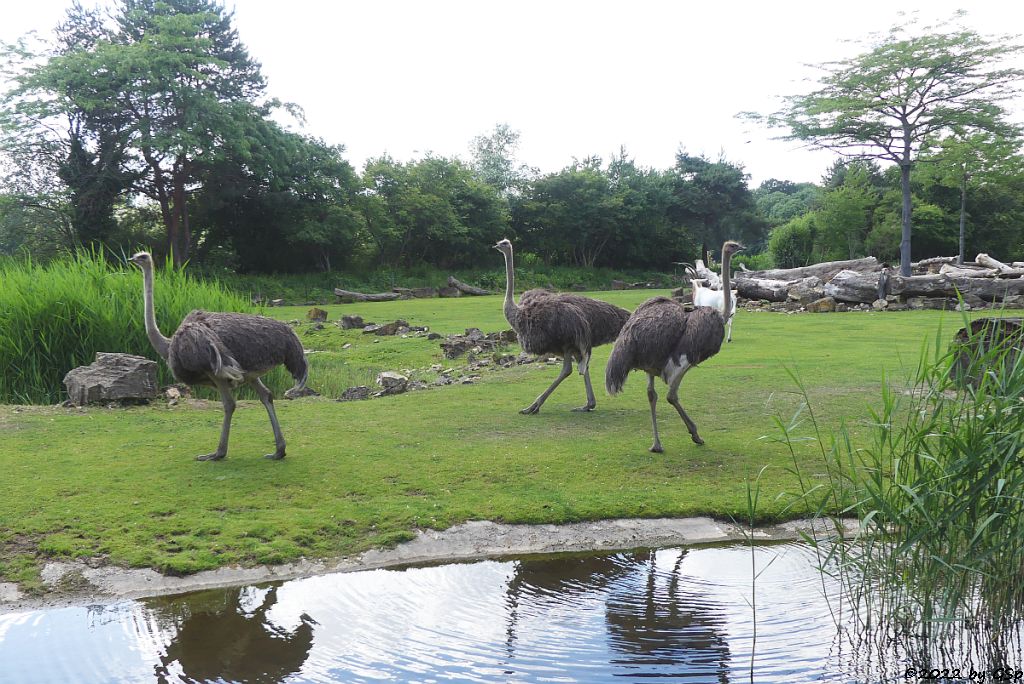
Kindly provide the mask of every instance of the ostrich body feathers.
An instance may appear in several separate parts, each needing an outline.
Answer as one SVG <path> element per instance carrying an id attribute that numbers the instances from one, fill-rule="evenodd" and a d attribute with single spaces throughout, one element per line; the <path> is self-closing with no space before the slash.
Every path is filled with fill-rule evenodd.
<path id="1" fill-rule="evenodd" d="M 250 376 L 259 377 L 282 363 L 297 382 L 304 384 L 308 368 L 301 343 L 293 330 L 283 322 L 261 316 L 233 313 L 215 313 L 195 310 L 186 317 L 171 338 L 168 353 L 168 364 L 177 380 L 187 384 L 214 384 L 214 379 L 219 378 L 237 386 Z"/>
<path id="2" fill-rule="evenodd" d="M 663 376 L 667 364 L 695 366 L 719 352 L 725 334 L 723 317 L 717 309 L 703 306 L 687 311 L 677 301 L 664 297 L 654 297 L 640 305 L 625 324 L 620 332 L 606 367 L 606 388 L 611 395 L 620 392 L 631 370 L 638 369 L 656 376 Z"/>

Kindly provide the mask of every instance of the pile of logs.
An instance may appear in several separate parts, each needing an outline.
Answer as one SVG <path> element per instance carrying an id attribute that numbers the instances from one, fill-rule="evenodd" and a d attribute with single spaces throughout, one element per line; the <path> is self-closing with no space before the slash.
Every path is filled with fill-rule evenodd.
<path id="1" fill-rule="evenodd" d="M 827 297 L 850 304 L 874 304 L 879 301 L 916 308 L 944 308 L 938 304 L 956 306 L 958 296 L 975 308 L 990 303 L 1024 304 L 1024 262 L 1003 263 L 985 254 L 979 254 L 975 262 L 956 265 L 954 257 L 938 257 L 915 263 L 911 277 L 900 276 L 897 269 L 884 266 L 873 257 L 844 261 L 827 262 L 801 268 L 754 271 L 739 271 L 734 274 L 734 285 L 741 298 L 774 302 L 798 302 L 804 305 Z"/>
<path id="2" fill-rule="evenodd" d="M 478 296 L 491 294 L 490 291 L 464 283 L 449 275 L 446 286 L 438 287 L 406 288 L 394 287 L 391 292 L 373 293 L 363 293 L 336 288 L 334 291 L 339 303 L 388 301 L 399 299 L 443 297 L 458 297 L 464 295 Z"/>

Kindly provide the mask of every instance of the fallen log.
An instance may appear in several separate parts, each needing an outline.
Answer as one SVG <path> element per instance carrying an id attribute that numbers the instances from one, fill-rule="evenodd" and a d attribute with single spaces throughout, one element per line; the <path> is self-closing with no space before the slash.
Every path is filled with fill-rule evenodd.
<path id="1" fill-rule="evenodd" d="M 1015 270 L 1010 266 L 989 256 L 988 254 L 980 253 L 977 256 L 975 261 L 983 266 L 994 269 L 1002 273 Z"/>
<path id="2" fill-rule="evenodd" d="M 906 277 L 895 275 L 890 276 L 889 293 L 906 298 L 911 297 L 956 297 L 955 281 L 945 274 L 938 274 L 920 275 Z"/>
<path id="3" fill-rule="evenodd" d="M 955 266 L 951 264 L 943 264 L 939 270 L 939 273 L 951 278 L 972 277 L 994 277 L 999 273 L 996 269 L 965 266 Z"/>
<path id="4" fill-rule="evenodd" d="M 453 276 L 449 275 L 447 282 L 450 287 L 453 287 L 466 294 L 476 296 L 488 295 L 492 293 L 485 289 L 469 285 L 458 280 Z"/>
<path id="5" fill-rule="evenodd" d="M 992 278 L 964 278 L 956 281 L 956 285 L 965 294 L 973 294 L 988 302 L 998 302 L 1009 296 L 1017 296 L 1024 295 L 1024 279 Z"/>
<path id="6" fill-rule="evenodd" d="M 738 272 L 733 274 L 734 280 L 749 279 L 759 279 L 789 281 L 794 281 L 813 276 L 827 282 L 836 274 L 844 270 L 866 273 L 879 272 L 883 267 L 874 256 L 866 258 L 842 261 L 825 262 L 808 266 L 789 269 L 772 269 L 760 271 Z"/>
<path id="7" fill-rule="evenodd" d="M 880 298 L 884 298 L 884 293 L 879 293 L 880 272 L 868 273 L 862 273 L 851 270 L 841 270 L 833 276 L 831 280 L 824 285 L 824 292 L 826 296 L 831 296 L 836 300 L 851 303 L 863 303 L 870 304 Z"/>
<path id="8" fill-rule="evenodd" d="M 368 302 L 391 301 L 399 298 L 400 294 L 396 292 L 367 294 L 335 288 L 334 293 L 339 299 L 340 303 L 363 302 Z"/>

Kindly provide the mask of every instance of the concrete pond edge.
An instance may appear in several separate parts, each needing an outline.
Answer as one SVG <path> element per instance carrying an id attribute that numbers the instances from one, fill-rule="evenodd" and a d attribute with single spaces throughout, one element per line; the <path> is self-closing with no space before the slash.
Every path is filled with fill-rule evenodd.
<path id="1" fill-rule="evenodd" d="M 751 528 L 706 517 L 687 518 L 617 519 L 556 525 L 514 525 L 484 521 L 470 521 L 442 531 L 420 530 L 414 539 L 389 549 L 372 549 L 354 556 L 325 560 L 303 560 L 279 565 L 247 567 L 231 566 L 184 576 L 168 576 L 151 569 L 128 568 L 106 565 L 95 567 L 82 560 L 48 562 L 40 573 L 48 591 L 41 596 L 24 595 L 15 583 L 0 583 L 0 613 L 82 605 L 106 604 L 132 599 L 251 584 L 289 580 L 332 573 L 568 552 L 592 552 L 744 541 L 750 539 L 760 542 L 800 540 L 804 534 L 822 538 L 836 532 L 831 519 L 803 519 L 767 526 Z M 846 533 L 856 533 L 859 525 L 856 520 L 843 521 Z"/>

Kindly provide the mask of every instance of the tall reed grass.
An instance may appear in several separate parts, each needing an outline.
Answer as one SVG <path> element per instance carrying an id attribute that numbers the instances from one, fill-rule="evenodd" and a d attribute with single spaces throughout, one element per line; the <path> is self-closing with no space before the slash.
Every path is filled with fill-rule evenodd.
<path id="1" fill-rule="evenodd" d="M 92 362 L 97 351 L 133 353 L 158 360 L 144 332 L 141 273 L 133 266 L 118 267 L 96 254 L 81 253 L 42 265 L 27 259 L 0 259 L 0 390 L 0 403 L 55 403 L 62 399 L 64 391 L 62 380 L 68 370 Z M 168 268 L 157 272 L 154 297 L 157 322 L 168 337 L 192 309 L 201 308 L 213 310 L 251 312 L 253 308 L 246 299 L 227 290 L 218 283 L 195 279 L 182 270 Z M 160 363 L 160 378 L 163 383 L 174 382 L 166 365 Z"/>
<path id="2" fill-rule="evenodd" d="M 993 342 L 982 329 L 963 344 L 949 344 L 939 330 L 932 345 L 923 347 L 918 365 L 900 386 L 885 382 L 879 408 L 871 412 L 871 442 L 858 447 L 844 426 L 829 433 L 816 423 L 806 400 L 799 419 L 779 426 L 795 457 L 801 426 L 811 425 L 828 477 L 828 484 L 813 486 L 807 480 L 799 499 L 812 502 L 820 513 L 859 518 L 862 532 L 853 539 L 810 539 L 827 554 L 820 567 L 839 568 L 858 630 L 849 636 L 857 646 L 898 668 L 909 665 L 934 671 L 952 667 L 993 669 L 1020 662 L 1024 616 L 1024 391 L 1024 364 L 1019 353 L 1020 335 Z M 903 670 L 880 674 L 903 676 Z"/>

